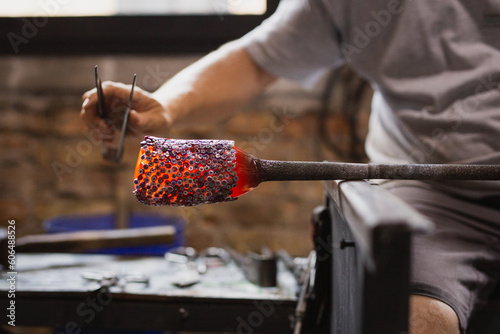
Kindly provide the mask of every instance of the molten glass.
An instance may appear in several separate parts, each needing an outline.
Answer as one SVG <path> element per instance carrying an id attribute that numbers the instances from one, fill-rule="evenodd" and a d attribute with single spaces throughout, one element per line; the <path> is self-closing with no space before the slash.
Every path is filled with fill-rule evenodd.
<path id="1" fill-rule="evenodd" d="M 234 142 L 226 140 L 193 140 L 165 139 L 148 136 L 141 143 L 141 147 L 135 170 L 134 181 L 135 188 L 134 194 L 141 203 L 152 205 L 191 206 L 201 204 L 231 201 L 256 187 L 259 182 L 256 176 L 254 161 L 252 157 L 240 149 L 234 146 Z"/>

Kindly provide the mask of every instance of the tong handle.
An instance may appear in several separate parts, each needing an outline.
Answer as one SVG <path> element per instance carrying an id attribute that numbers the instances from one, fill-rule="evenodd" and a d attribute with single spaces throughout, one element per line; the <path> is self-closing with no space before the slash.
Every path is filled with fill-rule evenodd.
<path id="1" fill-rule="evenodd" d="M 104 100 L 104 96 L 102 88 L 102 82 L 98 74 L 98 65 L 96 65 L 95 68 L 95 81 L 98 99 L 98 110 L 99 116 L 103 119 L 108 123 L 109 121 L 107 111 L 105 107 Z"/>
<path id="2" fill-rule="evenodd" d="M 129 99 L 127 104 L 127 108 L 125 113 L 120 136 L 117 152 L 116 151 L 117 159 L 120 160 L 123 154 L 124 140 L 127 126 L 130 112 L 131 106 L 136 80 L 137 75 L 135 74 L 134 74 L 131 91 L 130 92 Z"/>
<path id="3" fill-rule="evenodd" d="M 124 149 L 124 140 L 129 117 L 132 101 L 133 95 L 136 79 L 137 74 L 134 74 L 131 91 L 129 97 L 126 110 L 124 116 L 118 146 L 112 146 L 104 144 L 102 155 L 104 159 L 117 163 L 119 163 L 122 157 Z M 105 99 L 102 88 L 102 82 L 98 74 L 98 64 L 95 67 L 95 81 L 98 100 L 98 113 L 100 118 L 101 118 L 109 125 L 112 123 L 108 116 L 104 101 Z"/>

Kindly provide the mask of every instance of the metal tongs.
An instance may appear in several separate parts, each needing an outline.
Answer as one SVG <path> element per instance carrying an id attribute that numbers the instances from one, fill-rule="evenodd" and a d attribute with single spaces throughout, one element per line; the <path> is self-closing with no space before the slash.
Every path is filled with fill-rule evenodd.
<path id="1" fill-rule="evenodd" d="M 102 155 L 104 159 L 112 162 L 119 163 L 122 157 L 124 149 L 124 139 L 127 127 L 131 105 L 136 79 L 136 74 L 134 74 L 132 85 L 129 98 L 122 125 L 118 146 L 106 144 L 103 144 L 103 148 Z M 102 88 L 102 82 L 98 75 L 98 67 L 96 64 L 95 69 L 95 77 L 96 87 L 98 99 L 98 109 L 99 115 L 108 125 L 111 124 L 104 102 L 105 99 Z"/>
<path id="2" fill-rule="evenodd" d="M 138 272 L 128 273 L 120 273 L 112 271 L 102 271 L 100 272 L 85 272 L 81 274 L 82 278 L 88 281 L 92 281 L 98 283 L 101 288 L 109 288 L 113 286 L 119 286 L 124 287 L 128 283 L 141 283 L 149 286 L 150 278 L 142 273 Z"/>

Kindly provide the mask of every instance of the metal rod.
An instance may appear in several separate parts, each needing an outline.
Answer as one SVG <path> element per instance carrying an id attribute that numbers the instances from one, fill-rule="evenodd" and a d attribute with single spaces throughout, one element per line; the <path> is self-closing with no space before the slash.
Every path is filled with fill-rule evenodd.
<path id="1" fill-rule="evenodd" d="M 99 116 L 107 122 L 109 121 L 107 115 L 106 109 L 104 103 L 104 96 L 102 88 L 102 82 L 98 74 L 98 65 L 96 65 L 95 68 L 95 80 L 97 93 L 98 101 L 98 108 Z"/>
<path id="2" fill-rule="evenodd" d="M 126 110 L 124 116 L 123 122 L 121 127 L 121 131 L 119 139 L 118 146 L 113 145 L 109 144 L 103 143 L 103 150 L 102 155 L 104 159 L 117 163 L 119 163 L 122 157 L 124 149 L 124 140 L 129 117 L 135 84 L 137 75 L 134 74 L 131 91 L 129 97 Z M 102 82 L 98 74 L 98 64 L 95 67 L 95 81 L 98 100 L 98 111 L 99 117 L 103 119 L 107 123 L 105 124 L 111 125 L 111 121 L 108 117 L 108 115 L 104 101 L 104 95 L 102 87 Z"/>
<path id="3" fill-rule="evenodd" d="M 300 180 L 344 180 L 367 179 L 401 179 L 424 180 L 500 180 L 500 165 L 478 165 L 456 164 L 373 164 L 351 163 L 327 162 L 308 162 L 267 160 L 257 159 L 256 164 L 262 182 L 263 181 Z"/>
<path id="4" fill-rule="evenodd" d="M 134 74 L 131 91 L 130 92 L 129 99 L 127 104 L 127 108 L 125 113 L 119 140 L 116 159 L 119 161 L 121 158 L 123 153 L 124 141 L 127 126 L 131 107 L 131 106 L 137 74 Z"/>

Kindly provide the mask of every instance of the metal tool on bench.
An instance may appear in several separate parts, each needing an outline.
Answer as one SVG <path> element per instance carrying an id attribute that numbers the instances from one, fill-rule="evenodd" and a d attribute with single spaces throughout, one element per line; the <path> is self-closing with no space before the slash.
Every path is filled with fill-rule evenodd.
<path id="1" fill-rule="evenodd" d="M 184 265 L 186 269 L 178 275 L 173 282 L 173 284 L 179 287 L 189 287 L 201 281 L 201 275 L 205 274 L 209 268 L 218 267 L 227 264 L 230 260 L 230 256 L 224 249 L 216 247 L 210 247 L 201 252 L 199 255 L 193 247 L 181 247 L 172 249 L 167 252 L 164 257 L 166 261 L 170 263 Z"/>
<path id="2" fill-rule="evenodd" d="M 118 286 L 122 287 L 129 283 L 141 283 L 147 285 L 149 284 L 149 277 L 139 272 L 129 273 L 125 273 L 102 271 L 104 272 L 86 272 L 82 273 L 82 278 L 88 281 L 92 281 L 97 283 L 102 288 L 108 288 L 114 286 Z"/>
<path id="3" fill-rule="evenodd" d="M 295 315 L 294 334 L 301 334 L 303 322 L 306 312 L 308 300 L 310 299 L 314 289 L 316 276 L 316 272 L 315 268 L 316 264 L 316 255 L 315 251 L 312 251 L 307 259 L 307 266 L 304 268 L 303 275 L 298 281 L 298 282 L 302 281 L 301 288 L 299 293 L 299 297 L 295 311 Z"/>
<path id="4" fill-rule="evenodd" d="M 136 74 L 134 74 L 133 80 L 128 102 L 126 108 L 120 134 L 119 141 L 117 146 L 110 145 L 108 144 L 104 144 L 102 153 L 103 159 L 117 163 L 120 162 L 123 154 L 124 148 L 124 139 L 127 127 L 131 106 L 133 95 L 136 79 Z M 105 104 L 105 99 L 102 88 L 102 82 L 98 74 L 98 67 L 96 64 L 95 69 L 95 81 L 97 93 L 98 101 L 98 109 L 99 115 L 108 125 L 112 124 L 108 114 Z"/>
<path id="5" fill-rule="evenodd" d="M 189 269 L 195 270 L 199 274 L 204 274 L 207 269 L 206 265 L 203 260 L 198 259 L 196 250 L 194 248 L 181 246 L 170 250 L 166 253 L 165 253 L 164 257 L 167 262 L 181 264 L 185 265 Z"/>
<path id="6" fill-rule="evenodd" d="M 277 258 L 282 261 L 287 269 L 293 274 L 295 278 L 298 285 L 301 286 L 305 281 L 311 266 L 310 264 L 311 260 L 310 261 L 311 254 L 308 258 L 300 257 L 292 257 L 289 253 L 284 250 L 276 251 Z"/>
<path id="7" fill-rule="evenodd" d="M 245 255 L 243 255 L 230 248 L 226 247 L 226 251 L 229 253 L 231 257 L 242 270 L 249 281 L 262 287 L 275 287 L 277 284 L 277 258 L 276 254 L 267 249 L 264 249 L 261 254 L 249 252 Z"/>
<path id="8" fill-rule="evenodd" d="M 177 273 L 172 282 L 172 284 L 180 288 L 187 288 L 193 286 L 201 281 L 201 275 L 205 274 L 207 269 L 205 263 L 197 259 L 197 253 L 194 248 L 182 246 L 170 250 L 164 254 L 165 260 L 170 263 L 184 266 L 184 269 Z"/>

